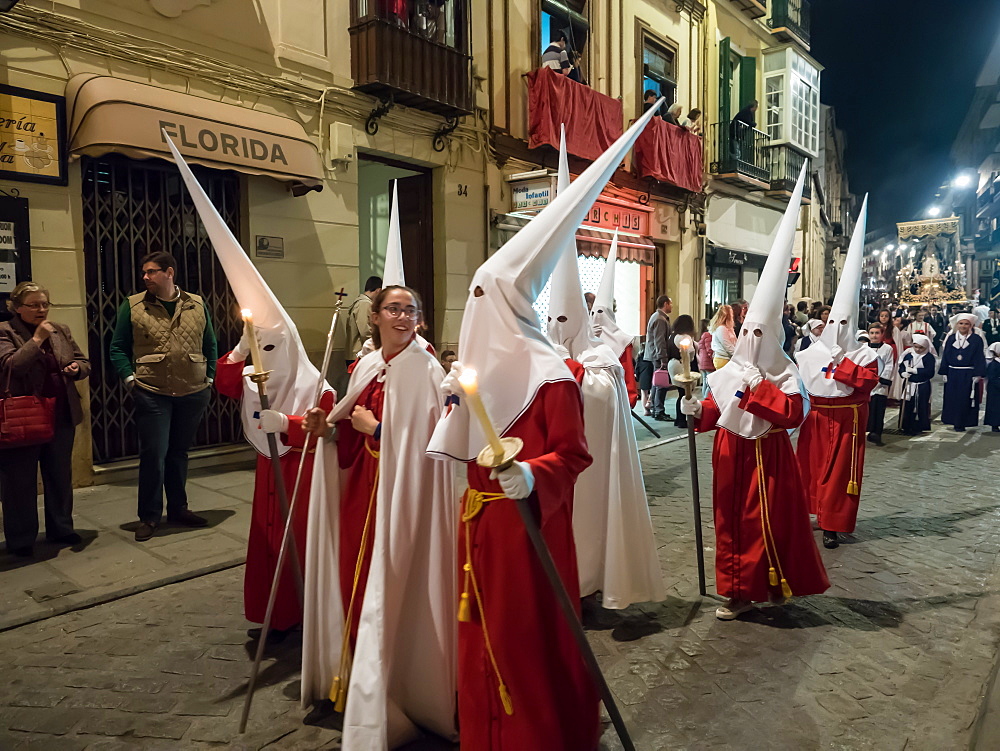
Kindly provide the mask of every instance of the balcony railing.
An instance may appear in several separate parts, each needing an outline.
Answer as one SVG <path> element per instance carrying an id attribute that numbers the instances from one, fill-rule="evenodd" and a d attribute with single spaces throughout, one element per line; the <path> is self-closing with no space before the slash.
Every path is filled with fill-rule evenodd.
<path id="1" fill-rule="evenodd" d="M 450 117 L 470 113 L 473 107 L 471 83 L 471 57 L 467 54 L 469 33 L 468 1 L 454 0 L 442 4 L 428 0 L 351 0 L 351 65 L 355 88 L 382 98 L 390 98 L 397 103 Z"/>
<path id="2" fill-rule="evenodd" d="M 766 22 L 774 35 L 784 41 L 796 41 L 807 47 L 809 46 L 810 36 L 810 5 L 809 0 L 772 0 L 771 15 Z"/>
<path id="3" fill-rule="evenodd" d="M 760 18 L 767 14 L 767 0 L 731 0 L 739 9 L 743 11 L 751 18 Z"/>
<path id="4" fill-rule="evenodd" d="M 770 185 L 770 175 L 769 152 L 770 138 L 767 134 L 741 122 L 734 121 L 730 123 L 715 123 L 710 126 L 707 139 L 707 143 L 710 149 L 710 171 L 720 180 L 737 183 L 752 183 L 765 188 Z"/>
<path id="5" fill-rule="evenodd" d="M 770 187 L 767 194 L 790 197 L 795 188 L 796 183 L 802 167 L 806 159 L 804 155 L 787 145 L 769 146 Z M 811 201 L 811 181 L 807 179 L 803 188 L 802 200 L 807 203 Z"/>

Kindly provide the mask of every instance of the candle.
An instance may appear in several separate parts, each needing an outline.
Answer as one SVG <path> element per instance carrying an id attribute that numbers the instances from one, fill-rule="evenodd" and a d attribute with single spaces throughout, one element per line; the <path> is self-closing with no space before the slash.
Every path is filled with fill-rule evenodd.
<path id="1" fill-rule="evenodd" d="M 244 322 L 244 328 L 245 334 L 250 343 L 251 351 L 251 362 L 255 373 L 261 373 L 264 369 L 258 340 L 253 326 L 252 313 L 250 309 L 244 309 L 241 311 Z"/>
<path id="2" fill-rule="evenodd" d="M 690 337 L 684 336 L 678 343 L 681 350 L 681 364 L 683 374 L 686 380 L 690 381 L 691 377 L 690 360 L 690 356 L 688 351 L 692 344 L 692 341 Z"/>
<path id="3" fill-rule="evenodd" d="M 504 448 L 487 414 L 478 392 L 478 374 L 474 369 L 465 368 L 458 379 L 465 393 L 470 407 L 478 419 L 492 449 L 496 461 L 502 461 L 505 452 Z"/>

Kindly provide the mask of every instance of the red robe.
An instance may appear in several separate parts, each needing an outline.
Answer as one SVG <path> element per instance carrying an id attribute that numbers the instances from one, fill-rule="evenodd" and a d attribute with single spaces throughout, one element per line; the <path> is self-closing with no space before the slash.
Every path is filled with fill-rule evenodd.
<path id="1" fill-rule="evenodd" d="M 258 454 L 244 580 L 244 612 L 247 620 L 254 623 L 263 623 L 284 529 L 284 524 L 274 487 L 271 458 Z M 289 556 L 282 573 L 272 615 L 271 628 L 284 631 L 301 623 L 302 615 L 293 566 Z M 305 443 L 305 433 L 301 430 L 302 416 L 289 415 L 289 430 L 281 440 L 292 449 L 279 459 L 287 495 L 291 495 Z M 306 457 L 294 514 L 293 529 L 303 573 L 305 568 L 306 531 L 311 480 L 315 448 Z M 244 362 L 230 363 L 228 352 L 218 360 L 214 385 L 221 395 L 242 400 Z M 322 396 L 321 405 L 326 411 L 333 408 L 334 394 L 328 391 Z"/>
<path id="2" fill-rule="evenodd" d="M 459 622 L 459 720 L 462 748 L 483 751 L 593 751 L 599 740 L 599 695 L 530 542 L 514 501 L 504 498 L 485 503 L 481 511 L 468 522 L 459 523 L 460 586 L 465 578 L 466 538 L 469 534 L 473 570 L 483 602 L 487 631 L 500 674 L 509 692 L 514 714 L 506 715 L 498 690 L 498 681 L 484 639 L 484 630 L 475 599 L 471 593 L 471 622 Z M 504 435 L 521 437 L 525 445 L 518 458 L 531 466 L 536 486 L 529 500 L 571 601 L 579 603 L 579 584 L 572 524 L 573 491 L 576 478 L 591 462 L 584 436 L 582 402 L 579 388 L 569 381 L 544 384 L 529 407 Z M 502 493 L 499 482 L 489 479 L 490 471 L 472 462 L 468 466 L 469 489 L 489 493 Z"/>
<path id="3" fill-rule="evenodd" d="M 802 396 L 786 394 L 766 379 L 752 392 L 747 388 L 740 402 L 741 408 L 772 423 L 772 429 L 759 439 L 747 439 L 724 429 L 717 430 L 713 451 L 713 500 L 716 536 L 716 585 L 720 595 L 738 600 L 765 601 L 770 594 L 781 597 L 780 578 L 785 578 L 794 596 L 823 593 L 830 585 L 813 537 L 804 490 L 787 430 L 800 426 L 804 417 Z M 700 433 L 714 429 L 721 413 L 710 395 L 702 404 L 703 410 L 697 428 Z M 763 517 L 758 481 L 758 446 L 765 480 L 766 513 Z M 770 585 L 768 570 L 774 567 L 779 583 Z"/>
<path id="4" fill-rule="evenodd" d="M 801 475 L 810 503 L 810 512 L 816 515 L 822 530 L 850 533 L 855 529 L 864 463 L 870 392 L 879 384 L 877 360 L 863 367 L 846 358 L 834 370 L 833 379 L 854 389 L 850 395 L 837 398 L 810 396 L 811 410 L 801 428 L 797 451 Z"/>
<path id="5" fill-rule="evenodd" d="M 634 408 L 638 400 L 639 393 L 634 370 L 633 349 L 633 345 L 629 344 L 625 349 L 620 359 L 625 372 L 625 383 L 628 395 L 630 408 Z"/>

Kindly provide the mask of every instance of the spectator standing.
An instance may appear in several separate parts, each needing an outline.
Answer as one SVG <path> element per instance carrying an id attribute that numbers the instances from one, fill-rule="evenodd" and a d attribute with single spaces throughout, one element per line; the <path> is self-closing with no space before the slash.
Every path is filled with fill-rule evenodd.
<path id="1" fill-rule="evenodd" d="M 794 321 L 795 309 L 791 304 L 785 304 L 782 322 L 784 341 L 782 349 L 789 357 L 793 353 L 797 334 L 796 326 Z"/>
<path id="2" fill-rule="evenodd" d="M 698 135 L 702 134 L 701 115 L 701 110 L 697 108 L 693 108 L 686 117 L 682 118 L 680 122 L 681 127 L 683 127 L 693 134 Z"/>
<path id="3" fill-rule="evenodd" d="M 995 341 L 987 346 L 986 389 L 986 404 L 984 416 L 984 425 L 990 425 L 994 433 L 1000 432 L 1000 342 Z"/>
<path id="4" fill-rule="evenodd" d="M 807 312 L 808 308 L 808 304 L 806 300 L 801 300 L 797 303 L 795 317 L 794 319 L 797 326 L 801 327 L 810 319 Z"/>
<path id="5" fill-rule="evenodd" d="M 27 281 L 17 284 L 7 304 L 14 317 L 0 325 L 0 393 L 7 391 L 12 396 L 36 395 L 55 399 L 53 438 L 46 444 L 0 449 L 0 501 L 2 505 L 4 534 L 9 552 L 24 557 L 32 555 L 38 532 L 36 477 L 40 465 L 43 484 L 46 539 L 53 542 L 72 545 L 82 542 L 73 525 L 72 450 L 76 426 L 82 421 L 81 400 L 74 382 L 89 377 L 90 364 L 74 340 L 67 326 L 47 320 L 50 307 L 48 291 L 36 282 Z"/>
<path id="6" fill-rule="evenodd" d="M 710 326 L 712 334 L 712 343 L 711 347 L 713 360 L 714 370 L 720 369 L 728 363 L 735 349 L 737 337 L 734 326 L 733 306 L 722 304 L 717 311 Z"/>
<path id="7" fill-rule="evenodd" d="M 209 400 L 218 358 L 216 337 L 207 306 L 201 297 L 180 289 L 175 283 L 177 262 L 167 252 L 153 252 L 141 258 L 142 277 L 147 291 L 130 296 L 120 307 L 110 349 L 111 363 L 133 396 L 139 447 L 138 518 L 135 539 L 140 542 L 151 539 L 160 523 L 165 492 L 168 522 L 199 528 L 207 524 L 205 519 L 189 510 L 186 489 L 189 450 Z"/>
<path id="8" fill-rule="evenodd" d="M 741 298 L 729 303 L 733 317 L 733 329 L 736 337 L 739 337 L 742 327 L 743 317 L 747 308 L 747 301 Z"/>
<path id="9" fill-rule="evenodd" d="M 677 383 L 676 377 L 683 372 L 682 358 L 685 354 L 681 351 L 679 343 L 685 337 L 690 338 L 692 346 L 688 349 L 686 354 L 689 359 L 689 364 L 696 366 L 697 349 L 696 344 L 697 339 L 693 317 L 689 315 L 681 315 L 673 322 L 672 333 L 667 342 L 668 370 L 672 383 Z M 686 429 L 687 425 L 686 418 L 680 411 L 680 401 L 685 393 L 683 387 L 676 386 L 678 393 L 676 402 L 674 423 L 676 427 Z"/>
<path id="10" fill-rule="evenodd" d="M 382 279 L 377 276 L 370 276 L 366 281 L 364 291 L 352 303 L 348 312 L 346 327 L 347 339 L 347 360 L 345 364 L 349 365 L 361 356 L 361 350 L 364 343 L 371 338 L 371 315 L 372 301 L 382 289 Z"/>
<path id="11" fill-rule="evenodd" d="M 451 364 L 457 361 L 457 355 L 455 351 L 448 349 L 441 352 L 440 361 L 446 372 L 450 372 L 451 368 Z"/>
<path id="12" fill-rule="evenodd" d="M 758 100 L 751 100 L 738 112 L 729 125 L 730 147 L 730 153 L 733 158 L 740 159 L 743 153 L 749 153 L 753 146 L 752 130 L 756 127 L 756 114 L 758 107 Z"/>
<path id="13" fill-rule="evenodd" d="M 715 367 L 713 360 L 713 352 L 712 345 L 713 335 L 710 329 L 710 323 L 709 319 L 701 319 L 700 324 L 700 335 L 697 348 L 698 354 L 698 367 L 701 375 L 702 395 L 702 399 L 707 398 L 707 377 L 709 373 L 714 372 Z"/>
<path id="14" fill-rule="evenodd" d="M 572 66 L 567 49 L 567 39 L 565 33 L 561 31 L 556 31 L 550 44 L 543 52 L 541 60 L 541 66 L 545 68 L 549 68 L 558 74 L 567 76 L 571 73 Z"/>
<path id="15" fill-rule="evenodd" d="M 939 351 L 944 338 L 948 330 L 948 320 L 937 305 L 931 305 L 929 314 L 926 318 L 927 322 L 934 328 L 936 334 L 933 340 L 934 351 Z"/>
<path id="16" fill-rule="evenodd" d="M 651 316 L 647 324 L 644 358 L 651 363 L 654 370 L 660 369 L 667 370 L 668 358 L 667 345 L 671 332 L 671 325 L 669 315 L 672 310 L 672 302 L 670 297 L 666 295 L 660 295 L 656 300 L 656 309 Z M 652 386 L 650 401 L 650 409 L 653 419 L 661 421 L 667 420 L 664 408 L 664 404 L 667 388 Z"/>
<path id="17" fill-rule="evenodd" d="M 645 343 L 641 337 L 635 337 L 633 347 L 636 354 L 634 368 L 645 416 L 651 416 L 652 376 L 655 366 L 644 357 Z"/>
<path id="18" fill-rule="evenodd" d="M 1000 313 L 996 308 L 992 308 L 989 312 L 989 316 L 982 326 L 984 336 L 988 345 L 1000 342 Z"/>

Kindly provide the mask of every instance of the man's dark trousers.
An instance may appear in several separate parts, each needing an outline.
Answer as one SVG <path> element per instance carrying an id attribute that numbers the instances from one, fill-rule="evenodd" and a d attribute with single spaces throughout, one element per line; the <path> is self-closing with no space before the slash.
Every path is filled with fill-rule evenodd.
<path id="1" fill-rule="evenodd" d="M 132 389 L 139 442 L 138 516 L 141 521 L 159 523 L 163 510 L 163 496 L 165 491 L 168 519 L 187 508 L 186 484 L 188 465 L 188 451 L 194 440 L 196 431 L 209 402 L 211 389 L 207 388 L 184 396 L 166 396 L 136 386 Z"/>

